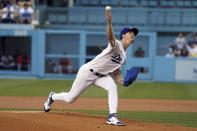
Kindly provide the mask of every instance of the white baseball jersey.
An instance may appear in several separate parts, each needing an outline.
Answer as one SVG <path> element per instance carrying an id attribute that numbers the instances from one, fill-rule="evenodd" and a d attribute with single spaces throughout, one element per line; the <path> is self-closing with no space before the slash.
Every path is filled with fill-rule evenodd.
<path id="1" fill-rule="evenodd" d="M 123 48 L 121 41 L 115 39 L 115 45 L 113 48 L 109 42 L 108 45 L 106 49 L 105 49 L 91 61 L 86 64 L 86 65 L 89 69 L 93 69 L 94 71 L 102 74 L 106 74 L 111 73 L 116 70 L 116 69 L 121 68 L 122 64 L 124 64 L 126 60 L 126 53 Z"/>

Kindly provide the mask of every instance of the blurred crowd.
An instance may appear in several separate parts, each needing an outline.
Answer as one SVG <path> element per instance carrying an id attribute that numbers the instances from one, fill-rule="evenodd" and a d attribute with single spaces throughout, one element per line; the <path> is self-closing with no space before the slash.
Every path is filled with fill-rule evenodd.
<path id="1" fill-rule="evenodd" d="M 22 53 L 22 55 L 17 49 L 15 53 L 12 57 L 11 53 L 10 55 L 8 51 L 5 51 L 0 54 L 0 70 L 16 70 L 20 71 L 21 70 L 26 71 L 30 71 L 30 58 L 26 53 Z"/>
<path id="2" fill-rule="evenodd" d="M 170 45 L 168 53 L 167 52 L 166 57 L 196 57 L 197 59 L 197 35 L 195 36 L 194 36 L 193 40 L 187 41 L 185 37 L 184 37 L 182 33 L 179 33 L 177 38 L 175 40 L 173 45 Z"/>
<path id="3" fill-rule="evenodd" d="M 31 22 L 34 11 L 32 7 L 32 0 L 0 0 L 0 13 L 1 23 L 15 23 L 30 24 Z"/>
<path id="4" fill-rule="evenodd" d="M 65 74 L 69 74 L 74 73 L 74 71 L 72 67 L 72 64 L 71 59 L 65 56 L 60 58 L 56 61 L 56 62 L 50 59 L 46 59 L 46 71 L 49 73 L 54 73 Z M 64 51 L 62 55 L 66 55 L 67 53 L 65 52 Z"/>

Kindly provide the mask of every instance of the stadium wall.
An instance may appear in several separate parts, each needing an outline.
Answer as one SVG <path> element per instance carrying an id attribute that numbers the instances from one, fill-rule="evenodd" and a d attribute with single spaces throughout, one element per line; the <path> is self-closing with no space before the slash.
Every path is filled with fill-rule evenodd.
<path id="1" fill-rule="evenodd" d="M 37 30 L 30 29 L 26 30 L 15 29 L 11 30 L 0 30 L 0 37 L 4 36 L 17 37 L 31 37 L 31 71 L 22 71 L 0 70 L 0 76 L 3 78 L 11 76 L 27 76 L 40 78 L 65 79 L 73 79 L 77 70 L 78 70 L 81 65 L 85 63 L 89 60 L 95 57 L 96 54 L 89 52 L 92 49 L 98 49 L 98 43 L 101 42 L 104 48 L 107 44 L 106 32 L 79 31 L 67 30 L 47 30 L 35 29 Z M 128 48 L 127 57 L 127 63 L 123 66 L 122 71 L 123 75 L 125 74 L 126 70 L 134 66 L 143 68 L 143 72 L 139 75 L 138 79 L 141 80 L 159 81 L 166 82 L 197 82 L 197 60 L 193 58 L 166 58 L 163 56 L 157 56 L 157 32 L 141 32 L 132 46 Z M 51 60 L 53 62 L 57 62 L 58 58 L 67 57 L 71 59 L 73 67 L 74 72 L 70 74 L 59 74 L 56 72 L 47 72 L 47 60 Z M 144 58 L 136 58 L 133 54 L 139 43 L 144 45 L 146 54 Z M 115 36 L 119 39 L 119 32 L 115 32 Z M 67 54 L 61 54 L 64 50 Z M 15 44 L 19 44 L 16 40 Z"/>

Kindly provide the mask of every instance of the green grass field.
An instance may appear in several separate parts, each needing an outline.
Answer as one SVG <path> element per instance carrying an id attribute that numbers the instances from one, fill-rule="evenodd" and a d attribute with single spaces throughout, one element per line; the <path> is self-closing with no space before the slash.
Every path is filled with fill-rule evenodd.
<path id="1" fill-rule="evenodd" d="M 131 86 L 126 88 L 119 85 L 118 91 L 119 95 L 119 98 L 128 98 L 147 99 L 174 99 L 193 100 L 197 100 L 197 84 L 172 83 L 142 82 L 136 82 Z M 0 96 L 48 96 L 49 92 L 53 91 L 58 92 L 69 91 L 72 85 L 73 80 L 24 80 L 0 79 Z M 107 98 L 107 92 L 102 89 L 95 87 L 92 86 L 86 90 L 81 96 L 81 97 L 92 98 L 90 97 L 101 98 Z"/>
<path id="2" fill-rule="evenodd" d="M 119 85 L 118 91 L 119 93 L 119 98 L 125 98 L 146 99 L 161 99 L 184 100 L 197 100 L 197 84 L 174 83 L 140 82 L 136 82 L 131 87 L 125 88 Z M 48 96 L 49 92 L 53 91 L 57 92 L 68 91 L 72 85 L 72 80 L 24 80 L 4 79 L 0 79 L 0 96 Z M 155 112 L 133 111 L 119 111 L 119 116 L 122 118 L 155 122 L 162 123 L 173 124 L 187 126 L 197 127 L 197 112 Z M 88 87 L 87 91 L 82 94 L 81 97 L 92 98 L 92 97 L 97 98 L 107 98 L 107 93 L 102 89 L 93 86 L 89 88 Z M 65 110 L 70 111 L 82 112 L 101 115 L 107 115 L 109 111 L 97 111 L 75 110 Z M 20 109 L 0 108 L 0 110 L 28 110 L 26 109 Z"/>

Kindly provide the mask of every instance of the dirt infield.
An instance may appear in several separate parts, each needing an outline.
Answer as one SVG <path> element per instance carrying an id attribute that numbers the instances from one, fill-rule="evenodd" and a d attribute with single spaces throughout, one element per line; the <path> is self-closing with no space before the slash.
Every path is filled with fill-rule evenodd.
<path id="1" fill-rule="evenodd" d="M 160 124 L 148 122 L 138 121 L 133 120 L 121 119 L 127 126 L 121 127 L 112 126 L 105 124 L 107 116 L 101 116 L 85 114 L 80 113 L 60 112 L 56 112 L 54 111 L 47 113 L 35 111 L 30 112 L 26 111 L 27 112 L 21 111 L 0 111 L 0 130 L 5 131 L 3 130 L 10 131 L 40 131 L 45 130 L 52 131 L 56 130 L 61 131 L 104 131 L 102 130 L 108 131 L 115 130 L 122 131 L 127 131 L 131 130 L 136 131 L 186 131 L 184 130 L 193 131 L 197 131 L 197 128 L 188 127 L 171 125 L 164 124 Z M 125 110 L 148 111 L 166 111 L 189 112 L 197 112 L 197 101 L 173 100 L 151 100 L 119 99 L 119 110 Z M 46 98 L 47 97 L 4 97 L 0 96 L 0 108 L 20 108 L 41 109 Z M 67 104 L 63 102 L 55 102 L 53 106 L 54 109 L 75 109 L 98 110 L 108 110 L 107 99 L 97 99 L 80 98 L 76 102 L 71 104 Z"/>
<path id="2" fill-rule="evenodd" d="M 197 100 L 153 100 L 147 99 L 119 99 L 119 105 L 118 110 L 122 110 L 127 111 L 125 110 L 132 111 L 165 111 L 186 112 L 197 112 Z M 44 101 L 48 98 L 45 97 L 18 97 L 8 96 L 10 97 L 4 96 L 0 96 L 0 108 L 22 108 L 39 109 L 43 108 Z M 72 104 L 68 104 L 62 101 L 58 101 L 53 104 L 53 109 L 74 109 L 95 110 L 108 110 L 108 103 L 107 99 L 95 98 L 80 98 Z"/>
<path id="3" fill-rule="evenodd" d="M 79 113 L 59 112 L 52 112 L 48 113 L 40 112 L 18 112 L 14 111 L 16 112 L 0 112 L 0 129 L 3 131 L 46 131 L 44 130 L 51 131 L 104 131 L 187 131 L 185 130 L 192 131 L 197 131 L 197 128 L 178 126 L 162 124 L 153 123 L 140 121 L 131 120 L 119 119 L 121 120 L 127 125 L 125 126 L 120 127 L 108 125 L 104 122 L 106 122 L 106 117 L 93 115 Z"/>

